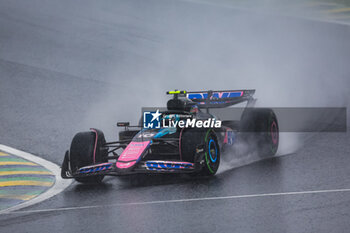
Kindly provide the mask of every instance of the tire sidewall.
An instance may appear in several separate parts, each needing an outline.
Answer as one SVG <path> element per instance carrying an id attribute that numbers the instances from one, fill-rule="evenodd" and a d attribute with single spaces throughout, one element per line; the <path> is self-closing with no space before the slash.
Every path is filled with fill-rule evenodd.
<path id="1" fill-rule="evenodd" d="M 106 143 L 104 135 L 101 131 L 94 129 L 93 131 L 81 132 L 76 134 L 73 139 L 71 145 L 69 153 L 69 157 L 70 165 L 73 175 L 79 168 L 97 163 L 108 162 L 107 155 L 108 152 L 101 147 Z M 101 182 L 104 177 L 103 175 L 96 175 L 98 176 L 82 177 L 76 177 L 75 180 L 82 183 L 97 183 Z M 96 148 L 94 147 L 96 142 Z"/>
<path id="2" fill-rule="evenodd" d="M 251 149 L 257 151 L 260 157 L 274 156 L 278 150 L 279 140 L 279 128 L 277 118 L 273 110 L 268 108 L 254 108 L 252 109 L 247 109 L 243 114 L 241 120 L 240 130 L 241 138 L 253 148 Z"/>

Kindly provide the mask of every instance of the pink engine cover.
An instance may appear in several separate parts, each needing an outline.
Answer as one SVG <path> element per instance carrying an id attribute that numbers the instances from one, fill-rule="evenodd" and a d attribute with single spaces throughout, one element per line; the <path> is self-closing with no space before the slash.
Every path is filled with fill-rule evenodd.
<path id="1" fill-rule="evenodd" d="M 149 145 L 151 141 L 145 141 L 141 142 L 132 142 L 127 146 L 118 159 L 118 160 L 116 163 L 117 168 L 124 169 L 129 168 L 136 164 L 137 161 L 145 150 Z M 122 161 L 124 162 L 119 162 Z"/>

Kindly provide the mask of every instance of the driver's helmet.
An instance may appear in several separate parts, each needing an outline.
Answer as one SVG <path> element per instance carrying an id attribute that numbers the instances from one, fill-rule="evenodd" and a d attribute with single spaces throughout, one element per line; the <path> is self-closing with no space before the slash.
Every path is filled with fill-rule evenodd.
<path id="1" fill-rule="evenodd" d="M 199 107 L 196 105 L 192 105 L 190 109 L 190 113 L 193 114 L 195 114 L 199 112 Z"/>

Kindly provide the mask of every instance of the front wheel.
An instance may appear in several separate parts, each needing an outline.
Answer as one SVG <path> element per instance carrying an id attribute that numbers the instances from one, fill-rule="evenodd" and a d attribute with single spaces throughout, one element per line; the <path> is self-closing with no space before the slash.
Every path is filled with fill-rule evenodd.
<path id="1" fill-rule="evenodd" d="M 212 130 L 208 130 L 204 138 L 204 167 L 203 167 L 201 172 L 203 175 L 210 176 L 215 175 L 219 167 L 220 163 L 220 148 L 215 134 Z"/>
<path id="2" fill-rule="evenodd" d="M 204 161 L 203 167 L 196 175 L 210 176 L 215 175 L 219 167 L 220 161 L 220 149 L 217 138 L 215 132 L 211 129 L 207 130 L 199 129 L 188 129 L 180 133 L 181 147 L 180 154 L 182 160 L 189 162 L 193 162 L 197 163 Z M 197 154 L 198 145 L 203 149 L 203 153 Z"/>
<path id="3" fill-rule="evenodd" d="M 69 153 L 70 161 L 70 166 L 73 174 L 80 168 L 86 166 L 98 163 L 106 162 L 108 161 L 107 156 L 107 151 L 101 147 L 105 142 L 104 134 L 100 131 L 95 129 L 90 130 L 92 131 L 86 132 L 81 132 L 75 135 L 72 141 Z M 75 180 L 82 183 L 96 183 L 101 182 L 104 176 L 100 176 L 79 177 L 75 177 Z"/>

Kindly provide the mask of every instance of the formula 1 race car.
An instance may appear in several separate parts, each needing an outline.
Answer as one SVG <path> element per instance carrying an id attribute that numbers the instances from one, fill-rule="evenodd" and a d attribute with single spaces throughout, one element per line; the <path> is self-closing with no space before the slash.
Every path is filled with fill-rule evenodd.
<path id="1" fill-rule="evenodd" d="M 173 96 L 168 102 L 164 111 L 144 111 L 138 126 L 130 126 L 129 122 L 118 122 L 117 126 L 125 128 L 119 134 L 119 141 L 106 142 L 103 132 L 97 129 L 91 129 L 90 131 L 77 133 L 73 138 L 70 148 L 66 153 L 63 161 L 61 174 L 62 178 L 73 178 L 78 181 L 84 183 L 100 182 L 107 175 L 117 176 L 138 173 L 189 173 L 210 176 L 217 172 L 220 162 L 220 155 L 223 149 L 234 145 L 238 138 L 253 146 L 260 156 L 272 156 L 277 152 L 279 141 L 279 130 L 276 116 L 272 109 L 264 108 L 253 108 L 256 100 L 253 96 L 255 90 L 196 91 L 190 92 L 175 90 L 166 93 Z M 226 108 L 243 102 L 247 103 L 239 120 L 228 120 L 222 121 L 216 116 L 210 113 L 211 109 Z"/>

